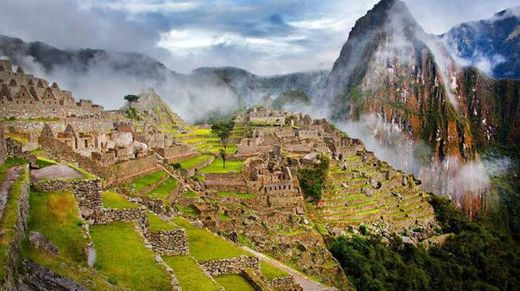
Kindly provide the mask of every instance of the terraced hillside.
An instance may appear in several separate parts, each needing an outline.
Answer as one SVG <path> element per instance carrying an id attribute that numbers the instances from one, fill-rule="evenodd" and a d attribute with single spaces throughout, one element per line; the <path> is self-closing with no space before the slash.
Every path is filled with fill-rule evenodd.
<path id="1" fill-rule="evenodd" d="M 388 164 L 382 162 L 381 166 L 370 164 L 365 166 L 358 155 L 341 162 L 333 161 L 329 176 L 329 184 L 325 189 L 322 199 L 318 204 L 308 203 L 307 208 L 313 221 L 332 232 L 351 226 L 357 227 L 362 224 L 375 224 L 382 223 L 392 230 L 401 230 L 426 225 L 434 221 L 433 209 L 428 202 L 429 195 L 418 188 L 414 179 L 401 172 L 394 171 Z M 383 175 L 394 175 L 392 177 L 379 178 Z"/>

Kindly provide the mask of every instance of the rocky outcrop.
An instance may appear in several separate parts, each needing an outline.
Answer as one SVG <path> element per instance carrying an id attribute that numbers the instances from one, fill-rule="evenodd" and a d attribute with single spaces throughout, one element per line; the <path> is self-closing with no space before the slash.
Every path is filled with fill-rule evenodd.
<path id="1" fill-rule="evenodd" d="M 23 283 L 28 287 L 34 290 L 49 290 L 72 291 L 86 291 L 87 289 L 83 287 L 76 282 L 70 279 L 61 276 L 44 267 L 33 262 L 29 260 L 25 260 L 22 265 L 21 268 L 24 275 L 23 279 Z"/>

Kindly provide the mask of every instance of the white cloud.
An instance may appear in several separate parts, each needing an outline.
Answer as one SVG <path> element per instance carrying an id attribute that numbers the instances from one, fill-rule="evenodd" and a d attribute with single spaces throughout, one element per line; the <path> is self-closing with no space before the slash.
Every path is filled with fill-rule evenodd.
<path id="1" fill-rule="evenodd" d="M 220 46 L 232 46 L 246 49 L 254 53 L 261 53 L 270 54 L 270 56 L 275 57 L 290 53 L 295 54 L 305 51 L 304 47 L 295 43 L 296 41 L 305 40 L 306 37 L 302 35 L 291 35 L 284 37 L 268 36 L 270 37 L 254 37 L 241 35 L 237 33 L 198 29 L 192 29 L 176 30 L 174 29 L 166 33 L 162 33 L 159 41 L 157 45 L 162 48 L 168 49 L 171 53 L 181 56 L 200 52 L 201 50 L 205 50 Z"/>
<path id="2" fill-rule="evenodd" d="M 80 2 L 80 8 L 87 9 L 98 8 L 126 12 L 132 14 L 159 13 L 182 12 L 192 10 L 198 8 L 200 3 L 192 1 L 170 2 L 172 1 L 150 1 L 128 0 L 107 1 L 89 0 L 88 1 Z"/>

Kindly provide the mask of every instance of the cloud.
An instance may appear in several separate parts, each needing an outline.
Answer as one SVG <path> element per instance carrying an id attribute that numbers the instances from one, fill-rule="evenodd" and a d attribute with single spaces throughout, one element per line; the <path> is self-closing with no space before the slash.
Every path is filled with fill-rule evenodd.
<path id="1" fill-rule="evenodd" d="M 286 73 L 299 70 L 330 69 L 355 22 L 379 0 L 315 1 L 285 0 L 176 0 L 3 0 L 0 12 L 0 33 L 21 38 L 30 41 L 42 41 L 61 48 L 98 48 L 119 51 L 133 51 L 147 54 L 158 59 L 169 67 L 180 72 L 188 72 L 197 67 L 208 66 L 238 66 L 259 74 L 271 74 Z M 490 17 L 497 10 L 513 6 L 517 0 L 499 0 L 491 2 L 484 0 L 472 1 L 471 6 L 464 0 L 440 0 L 436 1 L 404 0 L 427 32 L 442 33 L 461 21 Z"/>

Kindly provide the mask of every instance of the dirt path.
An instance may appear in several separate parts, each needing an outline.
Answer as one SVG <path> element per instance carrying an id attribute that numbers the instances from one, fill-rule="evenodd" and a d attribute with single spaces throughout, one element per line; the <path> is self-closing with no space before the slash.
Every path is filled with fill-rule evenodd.
<path id="1" fill-rule="evenodd" d="M 327 287 L 322 284 L 311 279 L 299 272 L 278 261 L 263 254 L 253 250 L 245 246 L 242 246 L 243 249 L 249 252 L 259 259 L 259 260 L 268 262 L 273 265 L 283 270 L 291 275 L 298 284 L 302 287 L 304 291 L 331 290 L 336 290 L 335 288 Z"/>
<path id="2" fill-rule="evenodd" d="M 20 174 L 21 168 L 20 166 L 16 166 L 9 169 L 8 170 L 5 176 L 5 180 L 3 182 L 0 187 L 0 218 L 3 217 L 3 216 L 9 195 L 10 190 L 15 181 L 19 178 Z"/>

